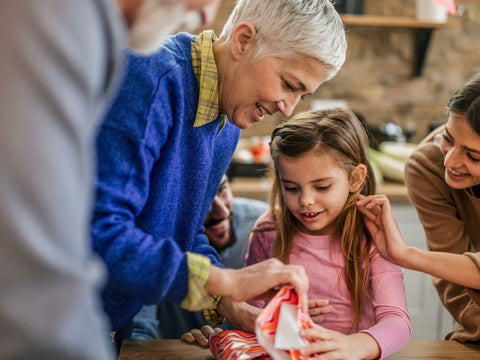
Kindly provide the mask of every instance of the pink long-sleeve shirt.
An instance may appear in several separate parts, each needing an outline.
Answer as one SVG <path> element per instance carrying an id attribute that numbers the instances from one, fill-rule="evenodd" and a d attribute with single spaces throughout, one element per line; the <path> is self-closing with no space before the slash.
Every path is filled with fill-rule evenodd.
<path id="1" fill-rule="evenodd" d="M 303 265 L 310 280 L 310 286 L 308 292 L 308 299 L 328 299 L 333 309 L 331 313 L 325 315 L 321 326 L 344 334 L 348 334 L 356 331 L 350 331 L 353 319 L 353 311 L 354 307 L 344 277 L 344 259 L 340 246 L 340 240 L 329 235 L 318 236 L 301 233 L 296 233 L 294 237 L 288 263 Z M 408 342 L 411 336 L 411 323 L 408 313 L 402 269 L 382 258 L 373 245 L 371 250 L 374 254 L 370 261 L 370 268 L 369 291 L 365 298 L 358 330 L 371 335 L 379 345 L 382 358 L 398 350 Z M 275 240 L 275 231 L 254 232 L 250 239 L 249 248 L 246 259 L 246 265 L 250 265 L 270 258 Z M 265 222 L 271 223 L 272 219 L 270 214 L 264 214 L 257 221 L 256 226 Z M 251 301 L 250 304 L 259 307 L 263 307 L 263 301 Z"/>

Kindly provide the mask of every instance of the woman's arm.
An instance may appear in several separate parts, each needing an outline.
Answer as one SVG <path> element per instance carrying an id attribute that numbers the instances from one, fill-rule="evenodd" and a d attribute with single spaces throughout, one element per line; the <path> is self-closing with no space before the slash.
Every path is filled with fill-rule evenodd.
<path id="1" fill-rule="evenodd" d="M 426 273 L 463 286 L 476 289 L 480 289 L 480 272 L 477 266 L 468 256 L 464 255 L 441 252 L 426 251 L 413 247 L 408 246 L 401 234 L 395 219 L 392 213 L 390 203 L 388 199 L 385 195 L 373 195 L 360 200 L 357 204 L 360 210 L 366 217 L 365 222 L 374 240 L 381 255 L 392 262 L 406 268 Z"/>
<path id="2" fill-rule="evenodd" d="M 417 270 L 448 281 L 467 287 L 475 289 L 480 289 L 480 271 L 473 261 L 469 257 L 465 255 L 454 254 L 442 252 L 425 251 L 414 247 L 409 247 L 406 252 L 405 257 L 405 265 L 400 265 L 410 269 Z"/>

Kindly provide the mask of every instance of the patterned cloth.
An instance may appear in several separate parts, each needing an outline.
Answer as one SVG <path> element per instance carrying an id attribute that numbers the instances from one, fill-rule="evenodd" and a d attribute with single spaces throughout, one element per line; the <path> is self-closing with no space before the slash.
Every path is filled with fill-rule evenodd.
<path id="1" fill-rule="evenodd" d="M 187 258 L 187 265 L 189 270 L 188 283 L 188 292 L 181 305 L 182 308 L 193 311 L 202 310 L 216 305 L 212 301 L 209 295 L 206 291 L 204 287 L 210 272 L 211 262 L 209 258 L 205 256 L 189 252 L 186 252 Z"/>
<path id="2" fill-rule="evenodd" d="M 209 337 L 209 347 L 216 359 L 223 360 L 248 360 L 253 359 L 257 360 L 264 359 L 262 360 L 272 359 L 264 348 L 259 344 L 255 334 L 250 333 L 238 330 L 227 330 L 215 334 Z"/>
<path id="3" fill-rule="evenodd" d="M 194 127 L 198 127 L 209 123 L 217 119 L 221 113 L 219 106 L 218 95 L 218 75 L 212 46 L 217 37 L 212 30 L 206 30 L 199 35 L 196 39 L 192 41 L 191 47 L 192 63 L 194 73 L 199 86 L 199 98 Z M 214 326 L 218 326 L 224 322 L 225 318 L 215 310 L 222 297 L 212 297 L 207 301 L 211 304 L 203 312 L 207 322 Z M 225 114 L 223 114 L 220 123 L 217 135 L 221 132 L 227 120 Z M 205 309 L 205 307 L 196 309 L 190 307 L 184 306 L 186 298 L 180 307 L 190 311 Z M 189 261 L 189 273 L 195 272 L 198 268 L 192 269 Z M 192 296 L 201 296 L 199 292 Z M 189 276 L 189 289 L 190 287 L 191 276 Z M 190 291 L 187 297 L 190 297 Z"/>
<path id="4" fill-rule="evenodd" d="M 217 306 L 220 302 L 222 297 L 220 296 L 214 296 L 210 298 L 210 299 L 213 304 L 213 306 L 203 310 L 203 314 L 205 318 L 206 321 L 210 324 L 215 327 L 219 326 L 225 322 L 225 317 L 224 317 L 217 312 L 216 308 Z"/>
<path id="5" fill-rule="evenodd" d="M 218 134 L 222 130 L 226 122 L 226 116 L 220 111 L 218 95 L 218 75 L 212 46 L 217 37 L 211 29 L 203 32 L 192 42 L 191 49 L 193 70 L 200 89 L 199 100 L 194 127 L 202 126 L 215 120 L 222 114 L 221 122 L 219 127 Z"/>
<path id="6" fill-rule="evenodd" d="M 301 306 L 301 300 L 294 290 L 292 286 L 288 285 L 283 287 L 264 309 L 257 318 L 256 323 L 256 334 L 259 342 L 269 353 L 275 360 L 286 360 L 290 359 L 301 360 L 307 360 L 308 356 L 301 354 L 298 348 L 305 346 L 312 340 L 299 337 L 299 330 L 315 327 L 313 321 L 308 313 L 304 312 Z M 296 318 L 292 324 L 282 319 L 293 304 Z M 282 339 L 279 339 L 280 331 L 282 331 Z"/>
<path id="7" fill-rule="evenodd" d="M 210 336 L 209 341 L 209 347 L 211 351 L 218 360 L 258 360 L 263 359 L 286 360 L 305 360 L 309 358 L 296 349 L 305 345 L 312 340 L 299 337 L 299 332 L 301 329 L 312 328 L 314 324 L 308 313 L 305 313 L 301 307 L 299 298 L 292 286 L 284 286 L 270 302 L 257 318 L 256 323 L 256 335 L 242 331 L 236 330 L 227 330 Z M 282 318 L 287 311 L 293 308 L 294 321 L 288 325 Z M 297 343 L 301 343 L 301 346 L 294 346 L 295 338 Z M 279 342 L 278 336 L 285 336 Z M 284 328 L 279 329 L 280 326 Z"/>
<path id="8" fill-rule="evenodd" d="M 194 127 L 202 126 L 217 119 L 220 113 L 218 98 L 218 75 L 212 45 L 217 38 L 212 29 L 201 33 L 192 43 L 191 47 L 193 71 L 199 84 L 199 101 L 195 120 Z M 211 263 L 209 258 L 198 254 L 187 252 L 187 261 L 189 272 L 189 278 L 188 283 L 189 290 L 187 295 L 180 306 L 186 310 L 195 311 L 206 309 L 204 313 L 208 321 L 216 326 L 224 321 L 224 318 L 214 310 L 220 301 L 222 297 L 210 297 L 204 288 L 209 275 Z M 217 136 L 225 124 L 227 118 L 223 115 Z"/>

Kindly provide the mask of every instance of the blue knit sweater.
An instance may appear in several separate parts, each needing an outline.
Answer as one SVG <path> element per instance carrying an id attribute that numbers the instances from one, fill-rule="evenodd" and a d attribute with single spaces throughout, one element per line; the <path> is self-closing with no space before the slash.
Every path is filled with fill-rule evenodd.
<path id="1" fill-rule="evenodd" d="M 122 86 L 99 132 L 97 142 L 98 166 L 97 193 L 92 231 L 94 249 L 106 262 L 109 274 L 107 286 L 102 295 L 105 309 L 109 316 L 114 330 L 119 328 L 139 310 L 142 304 L 160 303 L 164 297 L 180 303 L 188 293 L 188 269 L 184 252 L 188 250 L 210 257 L 213 264 L 220 265 L 217 254 L 203 234 L 203 221 L 211 205 L 222 177 L 230 161 L 241 131 L 228 121 L 218 137 L 219 119 L 201 127 L 193 128 L 200 91 L 193 72 L 190 46 L 194 36 L 182 33 L 168 39 L 160 52 L 146 58 L 128 54 L 128 65 Z"/>

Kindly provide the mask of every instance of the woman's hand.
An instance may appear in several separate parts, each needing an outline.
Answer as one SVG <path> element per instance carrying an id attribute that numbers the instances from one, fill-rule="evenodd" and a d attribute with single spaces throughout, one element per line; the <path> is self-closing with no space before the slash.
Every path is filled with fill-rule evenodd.
<path id="1" fill-rule="evenodd" d="M 222 269 L 218 267 L 212 266 L 210 271 L 210 275 L 205 286 L 208 293 L 212 295 L 220 295 L 237 302 L 248 300 L 267 298 L 271 297 L 279 287 L 285 284 L 292 285 L 300 297 L 306 299 L 306 293 L 308 289 L 309 283 L 305 270 L 301 265 L 287 265 L 275 258 L 271 258 L 262 262 L 239 269 Z M 307 303 L 303 304 L 305 310 L 307 310 Z"/>
<path id="2" fill-rule="evenodd" d="M 329 305 L 329 301 L 325 299 L 309 299 L 308 302 L 308 311 L 310 316 L 314 322 L 318 324 L 322 322 L 324 320 L 324 316 L 322 316 L 329 313 L 332 311 L 332 307 L 333 306 Z"/>
<path id="3" fill-rule="evenodd" d="M 356 204 L 360 212 L 365 215 L 365 224 L 370 233 L 381 256 L 390 261 L 399 265 L 404 266 L 407 255 L 407 251 L 409 247 L 406 243 L 401 234 L 396 221 L 392 213 L 390 203 L 388 199 L 385 195 L 372 195 L 360 199 Z"/>
<path id="4" fill-rule="evenodd" d="M 208 347 L 208 339 L 210 335 L 223 331 L 222 329 L 217 327 L 213 329 L 210 325 L 206 325 L 199 329 L 193 329 L 186 333 L 181 336 L 181 340 L 182 340 L 188 343 L 196 343 L 204 347 Z"/>
<path id="5" fill-rule="evenodd" d="M 302 337 L 310 338 L 315 340 L 301 350 L 303 354 L 307 355 L 310 359 L 323 360 L 356 360 L 375 359 L 379 357 L 380 353 L 380 349 L 376 341 L 369 335 L 365 333 L 358 333 L 349 335 L 345 335 L 336 331 L 330 330 L 317 325 L 313 328 L 304 330 L 300 333 Z"/>

